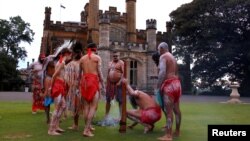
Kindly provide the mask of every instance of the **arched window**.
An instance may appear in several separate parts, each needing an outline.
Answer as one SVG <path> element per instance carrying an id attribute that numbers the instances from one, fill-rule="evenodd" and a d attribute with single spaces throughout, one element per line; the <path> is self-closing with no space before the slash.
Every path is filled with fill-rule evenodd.
<path id="1" fill-rule="evenodd" d="M 130 62 L 130 85 L 137 85 L 137 65 L 138 65 L 137 61 L 133 61 L 135 60 L 131 61 Z"/>

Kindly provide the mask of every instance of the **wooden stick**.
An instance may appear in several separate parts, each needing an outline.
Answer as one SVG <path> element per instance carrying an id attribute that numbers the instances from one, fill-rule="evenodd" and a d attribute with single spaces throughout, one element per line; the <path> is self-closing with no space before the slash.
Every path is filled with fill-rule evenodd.
<path id="1" fill-rule="evenodd" d="M 122 82 L 122 113 L 120 121 L 120 125 L 119 132 L 122 133 L 126 133 L 126 121 L 127 117 L 126 112 L 126 84 L 125 86 Z M 126 61 L 124 61 L 124 78 L 126 78 L 126 73 L 127 73 L 126 69 L 127 71 L 126 65 Z"/>

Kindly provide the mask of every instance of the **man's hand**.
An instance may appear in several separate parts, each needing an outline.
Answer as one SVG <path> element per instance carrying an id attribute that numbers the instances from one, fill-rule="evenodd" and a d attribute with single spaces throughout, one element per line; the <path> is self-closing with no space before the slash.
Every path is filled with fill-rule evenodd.
<path id="1" fill-rule="evenodd" d="M 123 82 L 126 86 L 128 84 L 128 80 L 124 78 L 122 80 L 122 84 Z"/>
<path id="2" fill-rule="evenodd" d="M 105 96 L 106 94 L 106 89 L 105 88 L 101 88 L 100 91 L 101 95 Z"/>

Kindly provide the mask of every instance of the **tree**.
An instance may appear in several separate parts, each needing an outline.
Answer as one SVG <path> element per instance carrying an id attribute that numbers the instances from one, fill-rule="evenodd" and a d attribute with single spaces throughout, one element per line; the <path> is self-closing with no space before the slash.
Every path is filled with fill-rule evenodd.
<path id="1" fill-rule="evenodd" d="M 23 82 L 19 76 L 19 72 L 17 69 L 17 67 L 19 59 L 23 60 L 27 55 L 27 53 L 24 47 L 20 47 L 20 43 L 23 42 L 31 43 L 33 40 L 34 33 L 30 28 L 30 24 L 23 21 L 20 16 L 15 16 L 17 17 L 11 17 L 9 22 L 8 20 L 0 19 L 0 68 L 0 86 L 1 84 L 0 90 L 12 90 L 13 86 L 17 86 Z"/>
<path id="2" fill-rule="evenodd" d="M 241 84 L 241 90 L 247 90 L 250 83 L 250 0 L 194 0 L 193 2 L 181 6 L 170 14 L 171 20 L 173 24 L 173 34 L 174 38 L 173 41 L 176 47 L 175 49 L 175 53 L 178 57 L 183 58 L 187 55 L 191 56 L 193 63 L 192 73 L 194 81 L 199 79 L 203 83 L 198 83 L 200 88 L 222 85 L 223 81 L 220 80 L 226 76 L 233 81 L 239 81 Z"/>
<path id="3" fill-rule="evenodd" d="M 10 17 L 10 21 L 0 19 L 0 51 L 17 59 L 24 59 L 27 55 L 27 53 L 24 47 L 21 47 L 19 46 L 21 42 L 26 42 L 30 44 L 33 40 L 34 33 L 30 28 L 30 24 L 22 20 L 20 16 L 15 16 L 17 17 Z"/>

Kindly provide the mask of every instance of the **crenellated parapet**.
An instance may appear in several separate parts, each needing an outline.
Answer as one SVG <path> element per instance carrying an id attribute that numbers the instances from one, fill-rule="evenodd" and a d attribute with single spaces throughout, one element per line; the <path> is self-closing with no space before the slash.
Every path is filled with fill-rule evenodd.
<path id="1" fill-rule="evenodd" d="M 51 7 L 45 7 L 45 14 L 51 14 Z"/>
<path id="2" fill-rule="evenodd" d="M 87 26 L 86 22 L 65 22 L 61 23 L 60 21 L 56 21 L 55 23 L 52 21 L 50 21 L 50 28 L 51 30 L 62 31 L 80 32 L 87 31 Z"/>
<path id="3" fill-rule="evenodd" d="M 110 18 L 108 14 L 103 14 L 99 15 L 99 24 L 110 24 Z"/>
<path id="4" fill-rule="evenodd" d="M 146 27 L 147 31 L 149 29 L 155 29 L 156 31 L 157 27 L 156 29 L 157 24 L 156 26 L 157 22 L 155 19 L 149 19 L 147 20 L 146 21 Z"/>
<path id="5" fill-rule="evenodd" d="M 126 21 L 126 13 L 124 13 L 118 12 L 116 7 L 111 7 L 110 5 L 108 12 L 107 10 L 103 12 L 102 10 L 99 10 L 99 16 L 104 14 L 109 16 L 110 22 L 112 22 L 125 23 Z"/>
<path id="6" fill-rule="evenodd" d="M 131 43 L 119 42 L 110 42 L 110 49 L 113 50 L 123 51 L 138 52 L 147 52 L 148 50 L 148 44 Z"/>

